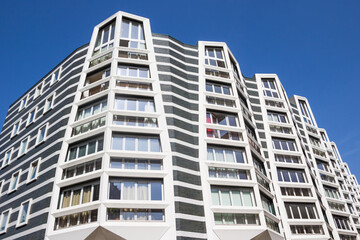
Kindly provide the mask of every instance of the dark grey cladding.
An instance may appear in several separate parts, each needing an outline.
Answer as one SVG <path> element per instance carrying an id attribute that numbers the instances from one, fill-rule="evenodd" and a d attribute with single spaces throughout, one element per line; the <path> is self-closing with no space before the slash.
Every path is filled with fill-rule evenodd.
<path id="1" fill-rule="evenodd" d="M 77 85 L 79 78 L 77 74 L 81 73 L 87 50 L 87 44 L 76 50 L 66 58 L 24 95 L 20 99 L 29 94 L 28 106 L 23 111 L 18 112 L 20 100 L 10 106 L 15 106 L 8 111 L 8 115 L 3 126 L 3 130 L 0 135 L 1 151 L 5 151 L 11 148 L 19 148 L 21 140 L 30 135 L 32 139 L 29 143 L 29 151 L 23 156 L 16 158 L 18 150 L 13 152 L 11 163 L 1 170 L 1 179 L 7 182 L 3 187 L 0 199 L 0 213 L 10 208 L 14 209 L 19 207 L 21 203 L 32 198 L 33 202 L 30 209 L 30 214 L 39 214 L 33 218 L 24 226 L 16 228 L 15 224 L 11 224 L 8 228 L 5 234 L 0 235 L 0 239 L 5 237 L 11 239 L 44 239 L 46 225 L 48 218 L 48 210 L 44 210 L 50 207 L 51 193 L 53 189 L 53 181 L 51 180 L 55 175 L 55 171 L 58 160 L 59 154 L 53 154 L 60 151 L 62 144 L 62 139 L 65 133 L 65 128 L 68 124 L 68 116 L 71 110 L 71 105 L 74 101 L 74 95 L 77 89 Z M 36 180 L 26 184 L 28 176 L 28 170 L 32 161 L 40 158 L 39 174 Z M 38 133 L 38 129 L 48 122 L 48 137 L 45 142 L 35 146 L 36 137 Z M 7 194 L 12 174 L 19 170 L 21 171 L 18 189 L 10 194 Z M 51 86 L 49 82 L 51 78 L 52 71 L 62 65 L 63 69 L 67 67 L 62 74 L 62 78 Z M 47 98 L 54 93 L 56 94 L 54 108 L 43 114 L 43 109 Z M 36 121 L 28 126 L 26 126 L 26 122 L 28 115 L 28 111 L 38 106 L 38 111 L 36 115 Z M 21 126 L 21 132 L 16 136 L 10 139 L 10 135 L 12 131 L 13 124 L 20 119 L 24 120 Z M 34 90 L 39 83 L 45 79 L 45 84 L 44 93 L 34 100 Z M 19 212 L 13 210 L 11 214 L 9 223 L 13 223 L 17 221 Z M 44 226 L 23 235 L 22 232 L 31 230 L 42 225 Z M 0 157 L 1 161 L 5 158 L 3 153 Z"/>
<path id="2" fill-rule="evenodd" d="M 170 141 L 171 149 L 173 153 L 173 165 L 192 171 L 199 171 L 199 152 L 198 148 L 199 144 L 199 116 L 198 112 L 199 108 L 198 99 L 199 99 L 198 90 L 198 54 L 197 47 L 184 44 L 166 35 L 153 34 L 153 36 L 162 40 L 154 39 L 154 45 L 161 86 L 163 100 Z M 179 197 L 193 200 L 202 201 L 203 199 L 201 188 L 201 181 L 200 176 L 176 169 L 173 172 L 174 181 L 199 187 L 193 188 L 181 186 L 175 183 L 174 188 L 175 197 Z M 181 231 L 199 233 L 206 233 L 205 221 L 192 220 L 180 218 L 176 218 L 176 227 L 177 231 Z M 204 217 L 204 209 L 203 205 L 191 204 L 181 201 L 175 201 L 175 212 L 192 216 Z M 189 238 L 179 237 L 176 239 L 191 239 Z M 177 152 L 182 156 L 175 156 Z"/>

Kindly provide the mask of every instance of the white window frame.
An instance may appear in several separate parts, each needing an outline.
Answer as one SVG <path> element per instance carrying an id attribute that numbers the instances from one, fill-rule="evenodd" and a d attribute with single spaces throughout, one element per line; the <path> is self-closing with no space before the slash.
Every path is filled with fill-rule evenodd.
<path id="1" fill-rule="evenodd" d="M 62 67 L 60 67 L 56 69 L 52 74 L 50 85 L 51 86 L 55 83 L 60 80 L 60 78 Z M 58 76 L 56 80 L 55 78 L 56 74 L 58 71 Z"/>
<path id="2" fill-rule="evenodd" d="M 29 167 L 27 179 L 27 183 L 26 181 L 27 184 L 34 181 L 38 178 L 39 169 L 41 161 L 41 158 L 39 158 L 31 162 Z M 34 178 L 31 178 L 31 173 L 32 167 L 35 162 L 37 162 L 37 167 L 36 171 L 35 176 Z"/>
<path id="3" fill-rule="evenodd" d="M 9 186 L 8 193 L 9 194 L 17 190 L 19 186 L 19 183 L 21 175 L 21 170 L 16 171 L 18 172 L 13 173 L 11 178 Z M 16 183 L 16 187 L 13 189 L 11 189 L 11 187 L 13 183 L 14 175 L 17 174 L 18 174 L 18 177 Z"/>
<path id="4" fill-rule="evenodd" d="M 2 164 L 1 168 L 3 168 L 11 163 L 13 153 L 14 147 L 12 147 L 12 148 L 5 152 L 4 158 Z M 5 164 L 5 161 L 7 154 L 8 153 L 10 152 L 10 155 L 9 162 Z"/>
<path id="5" fill-rule="evenodd" d="M 29 217 L 30 215 L 30 211 L 32 203 L 32 199 L 33 198 L 29 199 L 21 203 L 19 208 L 18 219 L 17 218 L 16 228 L 23 226 L 28 224 Z M 25 220 L 23 223 L 20 223 L 20 221 L 22 213 L 24 206 L 27 202 L 29 204 Z"/>
<path id="6" fill-rule="evenodd" d="M 20 100 L 19 112 L 27 107 L 29 98 L 29 94 L 28 94 L 23 98 L 22 98 L 21 102 Z M 23 102 L 26 101 L 24 106 L 23 107 Z"/>
<path id="7" fill-rule="evenodd" d="M 18 120 L 18 121 L 14 123 L 11 134 L 11 138 L 17 135 L 18 133 L 19 135 L 21 125 L 22 123 L 22 119 Z M 14 132 L 15 128 L 15 127 L 18 123 L 19 125 L 19 126 L 16 132 Z"/>
<path id="8" fill-rule="evenodd" d="M 48 127 L 49 123 L 46 123 L 46 124 L 42 126 L 38 129 L 38 133 L 36 139 L 36 145 L 40 145 L 39 144 L 46 141 L 47 137 Z M 43 128 L 45 128 L 45 131 L 44 136 L 41 142 L 40 139 L 41 131 Z"/>
<path id="9" fill-rule="evenodd" d="M 1 213 L 0 220 L 0 227 L 3 221 L 4 213 L 8 212 L 9 215 L 8 216 L 7 221 L 5 225 L 5 227 L 3 231 L 0 231 L 0 234 L 5 233 L 6 233 L 9 223 L 10 217 L 11 217 L 12 209 L 10 208 L 6 210 L 5 210 Z"/>
<path id="10" fill-rule="evenodd" d="M 37 111 L 38 110 L 37 105 L 36 107 L 30 110 L 28 114 L 27 120 L 26 127 L 35 122 L 36 121 L 36 117 Z M 34 110 L 34 116 L 32 122 L 30 122 L 30 118 L 31 114 Z"/>
<path id="11" fill-rule="evenodd" d="M 28 150 L 30 140 L 30 136 L 29 136 L 27 137 L 26 137 L 22 139 L 20 144 L 18 153 L 18 157 L 20 157 L 26 154 Z M 22 153 L 21 152 L 21 148 L 22 150 L 23 143 L 26 139 L 27 141 L 27 143 L 25 151 Z"/>
<path id="12" fill-rule="evenodd" d="M 129 41 L 128 44 L 128 48 L 137 49 L 147 49 L 145 37 L 145 34 L 144 23 L 141 21 L 128 18 L 123 18 L 121 23 L 120 36 L 120 40 L 125 40 Z M 134 23 L 139 24 L 138 32 L 137 34 L 137 38 L 132 38 L 132 26 Z M 123 36 L 123 32 L 124 22 L 127 21 L 128 23 L 129 28 L 128 29 L 128 36 L 126 37 Z M 137 48 L 131 47 L 130 48 L 131 42 L 136 42 L 138 43 L 138 47 Z M 141 31 L 143 31 L 143 35 L 144 39 L 141 39 Z"/>
<path id="13" fill-rule="evenodd" d="M 37 85 L 34 92 L 34 96 L 33 99 L 35 99 L 42 95 L 44 87 L 44 83 L 43 81 Z M 39 87 L 41 87 L 40 89 L 39 91 Z"/>
<path id="14" fill-rule="evenodd" d="M 43 114 L 47 113 L 48 112 L 52 109 L 53 109 L 55 102 L 55 93 L 52 94 L 52 95 L 48 97 L 45 101 L 43 112 Z M 48 107 L 49 103 L 49 99 L 52 98 L 52 103 L 50 108 Z"/>
<path id="15" fill-rule="evenodd" d="M 1 196 L 5 182 L 4 178 L 3 180 L 0 180 L 0 198 Z"/>

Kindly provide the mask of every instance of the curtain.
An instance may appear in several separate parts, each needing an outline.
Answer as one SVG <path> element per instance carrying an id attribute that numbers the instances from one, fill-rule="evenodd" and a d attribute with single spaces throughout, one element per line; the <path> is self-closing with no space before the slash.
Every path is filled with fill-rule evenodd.
<path id="1" fill-rule="evenodd" d="M 233 156 L 233 151 L 231 150 L 226 150 L 225 152 L 226 158 L 226 162 L 235 162 L 234 155 Z"/>
<path id="2" fill-rule="evenodd" d="M 247 190 L 243 190 L 245 191 L 242 191 L 244 206 L 250 206 L 254 205 L 252 203 L 251 191 Z"/>
<path id="3" fill-rule="evenodd" d="M 85 188 L 84 186 L 83 194 L 82 203 L 87 203 L 91 201 L 91 186 L 86 186 Z"/>
<path id="4" fill-rule="evenodd" d="M 67 191 L 63 193 L 63 197 L 62 208 L 65 208 L 70 206 L 70 203 L 71 191 Z"/>
<path id="5" fill-rule="evenodd" d="M 80 198 L 81 190 L 76 190 L 74 191 L 73 191 L 72 206 L 79 205 L 80 203 Z"/>
<path id="6" fill-rule="evenodd" d="M 148 184 L 146 183 L 138 183 L 137 188 L 137 198 L 138 196 L 137 200 L 148 200 Z"/>
<path id="7" fill-rule="evenodd" d="M 133 182 L 124 182 L 123 199 L 126 200 L 135 200 L 135 183 Z"/>

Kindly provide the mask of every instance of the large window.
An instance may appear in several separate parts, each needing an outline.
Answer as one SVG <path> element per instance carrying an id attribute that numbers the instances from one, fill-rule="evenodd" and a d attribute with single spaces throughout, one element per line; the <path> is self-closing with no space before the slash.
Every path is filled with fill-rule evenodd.
<path id="1" fill-rule="evenodd" d="M 113 47 L 114 45 L 114 39 L 115 25 L 115 21 L 113 21 L 108 24 L 101 28 L 100 28 L 98 32 L 94 50 L 93 55 L 94 56 Z"/>
<path id="2" fill-rule="evenodd" d="M 331 172 L 329 164 L 323 161 L 316 159 L 317 167 L 320 171 L 321 170 L 328 172 Z"/>
<path id="3" fill-rule="evenodd" d="M 321 147 L 321 143 L 320 140 L 310 136 L 309 139 L 311 144 L 316 147 Z"/>
<path id="4" fill-rule="evenodd" d="M 116 97 L 115 102 L 115 109 L 122 110 L 131 111 L 150 112 L 155 112 L 155 105 L 153 99 L 143 98 L 132 98 Z"/>
<path id="5" fill-rule="evenodd" d="M 253 156 L 253 161 L 255 169 L 259 170 L 263 175 L 267 176 L 266 170 L 263 162 L 259 160 Z"/>
<path id="6" fill-rule="evenodd" d="M 349 219 L 346 217 L 341 216 L 333 215 L 334 221 L 336 225 L 336 226 L 338 229 L 349 230 L 351 231 L 352 229 L 350 225 Z"/>
<path id="7" fill-rule="evenodd" d="M 101 138 L 97 139 L 95 139 L 88 142 L 83 142 L 74 146 L 70 146 L 68 152 L 68 161 L 74 160 L 74 159 L 86 156 L 103 150 L 103 139 Z"/>
<path id="8" fill-rule="evenodd" d="M 259 215 L 253 214 L 243 214 L 223 213 L 214 213 L 215 224 L 218 225 L 259 225 L 260 223 L 258 216 Z"/>
<path id="9" fill-rule="evenodd" d="M 209 96 L 206 96 L 206 100 L 208 104 L 212 104 L 221 106 L 230 107 L 235 107 L 235 102 L 236 101 L 227 99 L 213 97 Z"/>
<path id="10" fill-rule="evenodd" d="M 280 113 L 268 111 L 267 114 L 269 122 L 270 121 L 282 123 L 288 123 L 288 119 L 286 115 L 287 114 L 281 113 Z"/>
<path id="11" fill-rule="evenodd" d="M 318 219 L 318 215 L 316 209 L 315 204 L 307 203 L 285 203 L 285 206 L 287 213 L 289 219 Z"/>
<path id="12" fill-rule="evenodd" d="M 211 146 L 208 146 L 207 151 L 207 160 L 210 161 L 222 162 L 237 163 L 246 163 L 245 151 L 242 149 L 223 148 Z"/>
<path id="13" fill-rule="evenodd" d="M 301 101 L 300 99 L 299 103 L 302 115 L 305 122 L 311 125 L 315 125 L 313 123 L 313 120 L 310 114 L 309 108 L 308 107 L 305 101 Z"/>
<path id="14" fill-rule="evenodd" d="M 110 68 L 106 68 L 104 69 L 95 71 L 97 72 L 90 73 L 87 75 L 84 86 L 86 86 L 92 84 L 109 76 L 110 76 Z"/>
<path id="15" fill-rule="evenodd" d="M 89 223 L 94 222 L 96 222 L 98 217 L 98 210 L 96 209 L 97 210 L 83 211 L 85 212 L 76 213 L 69 215 L 58 217 L 55 220 L 54 230 L 57 230 L 70 227 Z"/>
<path id="16" fill-rule="evenodd" d="M 76 120 L 76 121 L 84 119 L 97 114 L 106 110 L 107 108 L 107 100 L 102 100 L 104 101 L 94 103 L 90 105 L 88 105 L 79 109 L 77 113 Z"/>
<path id="17" fill-rule="evenodd" d="M 282 195 L 287 196 L 307 197 L 311 197 L 312 196 L 311 189 L 307 188 L 295 188 L 285 187 L 281 187 L 281 191 Z"/>
<path id="18" fill-rule="evenodd" d="M 156 118 L 142 117 L 128 116 L 114 115 L 113 118 L 113 124 L 117 125 L 121 125 L 143 127 L 156 127 L 158 126 Z"/>
<path id="19" fill-rule="evenodd" d="M 121 209 L 115 208 L 108 208 L 107 211 L 107 220 L 110 221 L 164 221 L 164 210 L 160 209 L 141 209 L 125 208 Z"/>
<path id="20" fill-rule="evenodd" d="M 296 235 L 301 234 L 305 234 L 309 235 L 316 234 L 320 235 L 319 234 L 323 235 L 324 234 L 323 229 L 321 225 L 292 225 L 290 226 L 292 234 L 296 234 Z"/>
<path id="21" fill-rule="evenodd" d="M 244 180 L 248 180 L 250 179 L 250 175 L 249 171 L 245 170 L 230 168 L 229 168 L 210 167 L 209 168 L 209 177 L 214 178 L 234 179 Z"/>
<path id="22" fill-rule="evenodd" d="M 118 65 L 117 75 L 124 77 L 128 77 L 143 78 L 149 78 L 150 76 L 149 72 L 149 68 L 144 66 L 136 66 L 122 65 Z"/>
<path id="23" fill-rule="evenodd" d="M 274 215 L 276 215 L 275 208 L 273 202 L 273 200 L 262 194 L 261 195 L 261 200 L 263 208 Z"/>
<path id="24" fill-rule="evenodd" d="M 296 145 L 294 141 L 292 140 L 285 139 L 273 138 L 272 140 L 273 144 L 273 148 L 278 150 L 291 151 L 296 151 Z"/>
<path id="25" fill-rule="evenodd" d="M 160 140 L 159 137 L 145 136 L 129 135 L 125 135 L 113 134 L 112 141 L 112 149 L 115 150 L 129 151 L 150 152 L 161 152 Z"/>
<path id="26" fill-rule="evenodd" d="M 102 83 L 95 86 L 82 92 L 81 95 L 81 99 L 84 99 L 88 97 L 92 96 L 108 89 L 109 87 L 109 82 L 104 82 L 106 83 Z"/>
<path id="27" fill-rule="evenodd" d="M 146 45 L 145 42 L 143 25 L 142 23 L 137 21 L 124 18 L 123 17 L 121 26 L 120 45 L 122 47 L 127 47 L 141 49 L 146 49 Z"/>
<path id="28" fill-rule="evenodd" d="M 235 127 L 239 125 L 238 117 L 235 115 L 219 112 L 207 112 L 206 115 L 206 122 L 208 123 L 221 125 L 228 126 L 233 126 Z"/>
<path id="29" fill-rule="evenodd" d="M 76 165 L 72 167 L 67 168 L 63 170 L 62 179 L 66 179 L 81 175 L 95 171 L 101 169 L 102 161 L 101 159 L 97 159 L 97 160 L 88 161 L 88 162 Z"/>
<path id="30" fill-rule="evenodd" d="M 292 134 L 292 132 L 291 128 L 278 126 L 270 125 L 270 131 L 278 133 L 288 134 Z"/>
<path id="31" fill-rule="evenodd" d="M 278 171 L 278 180 L 282 182 L 294 182 L 303 183 L 307 182 L 305 180 L 304 171 L 302 170 L 288 169 L 284 169 L 278 168 L 277 173 Z"/>
<path id="32" fill-rule="evenodd" d="M 109 185 L 109 199 L 120 200 L 135 200 L 142 201 L 140 200 L 153 201 L 163 201 L 163 185 L 162 180 L 150 179 L 128 179 L 110 178 Z"/>
<path id="33" fill-rule="evenodd" d="M 17 223 L 17 227 L 24 225 L 25 225 L 29 222 L 28 221 L 30 210 L 31 204 L 31 200 L 28 200 L 22 203 L 21 204 L 18 217 Z"/>
<path id="34" fill-rule="evenodd" d="M 75 206 L 99 200 L 99 191 L 100 185 L 98 181 L 96 182 L 88 183 L 78 186 L 70 188 L 65 188 L 60 190 L 60 198 L 58 208 L 59 209 Z"/>
<path id="35" fill-rule="evenodd" d="M 223 49 L 218 47 L 206 47 L 205 50 L 205 64 L 208 65 L 212 66 L 225 68 L 226 67 L 224 58 Z"/>
<path id="36" fill-rule="evenodd" d="M 100 118 L 87 122 L 75 127 L 72 132 L 72 136 L 75 136 L 101 127 L 105 125 L 106 116 L 105 118 L 105 116 L 101 118 Z"/>
<path id="37" fill-rule="evenodd" d="M 206 129 L 207 137 L 211 138 L 215 138 L 222 139 L 238 141 L 243 140 L 242 137 L 241 133 L 236 132 L 224 131 L 226 130 L 210 129 L 208 128 Z"/>
<path id="38" fill-rule="evenodd" d="M 278 92 L 277 92 L 276 88 L 276 84 L 274 79 L 262 79 L 262 83 L 264 90 L 263 89 L 264 96 L 270 97 L 279 98 Z"/>
<path id="39" fill-rule="evenodd" d="M 2 212 L 0 219 L 0 233 L 2 233 L 6 232 L 8 226 L 10 214 L 11 213 L 11 209 L 9 209 L 7 210 Z"/>
<path id="40" fill-rule="evenodd" d="M 244 206 L 248 207 L 254 205 L 254 199 L 253 192 L 251 189 L 245 188 L 230 188 L 216 187 L 212 186 L 211 188 L 212 204 L 218 206 L 218 205 L 223 206 Z"/>
<path id="41" fill-rule="evenodd" d="M 162 160 L 153 160 L 141 159 L 121 158 L 111 158 L 110 161 L 110 168 L 119 169 L 138 170 L 162 170 Z"/>
<path id="42" fill-rule="evenodd" d="M 296 156 L 287 155 L 275 154 L 275 161 L 280 162 L 293 163 L 297 164 L 301 163 L 301 161 L 300 157 Z"/>
<path id="43" fill-rule="evenodd" d="M 116 83 L 116 87 L 122 89 L 136 90 L 147 91 L 152 91 L 152 84 L 150 83 L 132 82 L 130 81 L 117 80 Z"/>
<path id="44" fill-rule="evenodd" d="M 336 199 L 340 199 L 340 194 L 338 190 L 334 188 L 326 187 L 324 186 L 325 193 L 326 197 Z"/>
<path id="45" fill-rule="evenodd" d="M 222 84 L 213 82 L 211 81 L 207 81 L 206 84 L 206 91 L 209 92 L 221 94 L 228 95 L 233 95 L 231 85 Z"/>

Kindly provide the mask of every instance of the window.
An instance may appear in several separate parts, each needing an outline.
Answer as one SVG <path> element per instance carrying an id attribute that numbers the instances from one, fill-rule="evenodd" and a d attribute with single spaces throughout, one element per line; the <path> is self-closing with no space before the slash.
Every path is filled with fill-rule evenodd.
<path id="1" fill-rule="evenodd" d="M 266 99 L 265 102 L 266 105 L 268 106 L 280 108 L 284 108 L 284 104 L 283 103 L 279 101 L 275 101 Z"/>
<path id="2" fill-rule="evenodd" d="M 301 101 L 300 99 L 299 103 L 302 115 L 305 122 L 311 125 L 314 125 L 312 117 L 310 114 L 309 108 L 308 107 L 305 101 Z"/>
<path id="3" fill-rule="evenodd" d="M 285 203 L 285 206 L 287 213 L 289 219 L 318 219 L 318 215 L 316 209 L 315 204 L 307 203 Z"/>
<path id="4" fill-rule="evenodd" d="M 26 108 L 28 101 L 28 95 L 26 96 L 22 99 L 20 103 L 19 110 L 20 111 L 25 108 Z"/>
<path id="5" fill-rule="evenodd" d="M 58 69 L 54 72 L 52 76 L 51 82 L 50 86 L 51 85 L 58 81 L 60 77 L 60 68 Z"/>
<path id="6" fill-rule="evenodd" d="M 116 87 L 120 88 L 121 89 L 137 90 L 146 91 L 152 91 L 152 84 L 150 83 L 148 83 L 134 82 L 119 80 L 117 80 L 116 83 Z"/>
<path id="7" fill-rule="evenodd" d="M 81 93 L 81 99 L 84 99 L 88 97 L 92 96 L 108 89 L 109 85 L 109 82 L 104 82 L 106 83 L 101 83 L 91 88 L 86 90 Z"/>
<path id="8" fill-rule="evenodd" d="M 3 233 L 7 231 L 7 229 L 8 225 L 11 212 L 11 209 L 9 209 L 7 210 L 2 212 L 0 220 L 0 233 Z"/>
<path id="9" fill-rule="evenodd" d="M 101 159 L 97 159 L 73 166 L 73 167 L 66 168 L 63 170 L 62 179 L 66 179 L 92 172 L 98 170 L 102 168 L 102 161 Z"/>
<path id="10" fill-rule="evenodd" d="M 311 189 L 307 188 L 297 188 L 281 187 L 281 189 L 282 195 L 287 196 L 307 197 L 311 197 L 312 196 Z"/>
<path id="11" fill-rule="evenodd" d="M 272 139 L 273 147 L 274 149 L 288 151 L 296 151 L 296 145 L 294 141 L 292 140 L 282 139 L 274 138 Z"/>
<path id="12" fill-rule="evenodd" d="M 27 120 L 27 126 L 34 122 L 36 119 L 35 120 L 37 109 L 38 108 L 35 108 L 29 112 Z"/>
<path id="13" fill-rule="evenodd" d="M 11 132 L 11 137 L 13 137 L 18 134 L 20 129 L 21 123 L 21 119 L 15 123 L 13 127 L 12 134 Z"/>
<path id="14" fill-rule="evenodd" d="M 60 198 L 58 208 L 59 209 L 75 206 L 95 201 L 99 200 L 99 191 L 100 185 L 98 181 L 94 182 L 86 183 L 82 185 L 74 187 L 68 188 L 64 188 L 60 190 Z"/>
<path id="15" fill-rule="evenodd" d="M 46 100 L 44 108 L 44 113 L 48 111 L 53 108 L 54 102 L 55 94 L 54 94 L 47 99 Z"/>
<path id="16" fill-rule="evenodd" d="M 265 218 L 267 227 L 279 233 L 280 233 L 280 231 L 279 227 L 278 222 L 277 222 L 273 220 L 267 216 L 265 214 Z"/>
<path id="17" fill-rule="evenodd" d="M 160 139 L 157 137 L 147 136 L 125 135 L 113 134 L 112 141 L 112 149 L 115 150 L 129 151 L 150 152 L 161 152 Z"/>
<path id="18" fill-rule="evenodd" d="M 211 97 L 210 96 L 206 96 L 206 100 L 208 104 L 212 104 L 221 106 L 230 107 L 235 107 L 235 101 L 227 99 Z"/>
<path id="19" fill-rule="evenodd" d="M 85 212 L 76 213 L 69 215 L 58 217 L 55 220 L 54 230 L 57 230 L 70 227 L 89 223 L 98 221 L 97 220 L 98 214 L 98 210 L 96 209 L 97 210 L 83 211 Z"/>
<path id="20" fill-rule="evenodd" d="M 292 134 L 292 132 L 291 128 L 278 126 L 270 125 L 270 131 L 278 133 L 288 134 Z"/>
<path id="21" fill-rule="evenodd" d="M 215 224 L 218 225 L 234 225 L 232 224 L 239 225 L 259 225 L 260 223 L 259 218 L 258 220 L 258 215 L 254 214 L 243 214 L 223 213 L 214 213 Z"/>
<path id="22" fill-rule="evenodd" d="M 122 209 L 112 208 L 108 208 L 107 211 L 107 220 L 110 221 L 115 221 L 113 220 L 120 221 L 164 221 L 164 210 L 160 209 L 140 209 L 126 208 Z"/>
<path id="23" fill-rule="evenodd" d="M 255 169 L 256 169 L 262 173 L 263 175 L 267 176 L 266 169 L 265 171 L 264 163 L 253 156 L 253 161 Z"/>
<path id="24" fill-rule="evenodd" d="M 42 82 L 36 87 L 34 95 L 34 99 L 35 99 L 41 95 L 43 91 L 43 82 Z"/>
<path id="25" fill-rule="evenodd" d="M 84 119 L 97 114 L 106 110 L 107 108 L 107 100 L 104 100 L 99 102 L 93 103 L 91 105 L 87 105 L 83 107 L 79 108 L 78 112 L 77 110 L 76 121 Z"/>
<path id="26" fill-rule="evenodd" d="M 118 65 L 117 75 L 124 77 L 128 77 L 143 78 L 150 78 L 149 69 L 148 67 L 140 66 L 119 65 Z"/>
<path id="27" fill-rule="evenodd" d="M 45 125 L 40 128 L 39 127 L 37 139 L 37 144 L 39 144 L 43 142 L 44 141 L 45 141 L 47 134 L 47 128 L 48 124 Z"/>
<path id="28" fill-rule="evenodd" d="M 254 199 L 253 192 L 251 189 L 245 188 L 227 188 L 211 187 L 212 204 L 218 206 L 244 206 L 249 207 L 254 205 Z"/>
<path id="29" fill-rule="evenodd" d="M 121 30 L 120 41 L 120 46 L 122 47 L 126 47 L 140 49 L 146 49 L 146 45 L 145 42 L 143 25 L 142 23 L 137 21 L 124 18 L 122 20 Z"/>
<path id="30" fill-rule="evenodd" d="M 32 200 L 31 199 L 21 203 L 21 204 L 18 216 L 17 224 L 16 227 L 19 227 L 27 224 L 28 222 L 29 215 L 30 211 L 31 203 Z"/>
<path id="31" fill-rule="evenodd" d="M 321 143 L 320 140 L 310 136 L 309 139 L 311 144 L 316 147 L 321 147 Z"/>
<path id="32" fill-rule="evenodd" d="M 207 112 L 206 115 L 206 122 L 208 123 L 221 125 L 228 126 L 232 126 L 234 127 L 238 126 L 238 117 L 235 115 L 225 113 L 217 112 Z"/>
<path id="33" fill-rule="evenodd" d="M 92 130 L 105 126 L 105 122 L 106 118 L 104 115 L 104 117 L 93 120 L 89 122 L 87 122 L 73 128 L 72 135 L 73 136 L 79 135 L 80 134 L 85 133 Z"/>
<path id="34" fill-rule="evenodd" d="M 228 140 L 241 141 L 243 140 L 242 137 L 241 133 L 236 132 L 232 132 L 223 130 L 211 129 L 208 128 L 206 129 L 207 137 L 212 138 L 224 139 Z"/>
<path id="35" fill-rule="evenodd" d="M 12 176 L 9 187 L 8 193 L 10 193 L 16 190 L 17 190 L 19 181 L 20 180 L 20 176 L 21 170 L 18 171 L 12 175 Z"/>
<path id="36" fill-rule="evenodd" d="M 109 185 L 109 199 L 118 200 L 127 200 L 150 201 L 163 201 L 163 184 L 161 180 L 151 179 L 128 179 L 110 178 Z"/>
<path id="37" fill-rule="evenodd" d="M 288 120 L 286 114 L 282 113 L 272 112 L 268 111 L 267 114 L 269 122 L 270 121 L 282 123 L 288 123 Z"/>
<path id="38" fill-rule="evenodd" d="M 262 79 L 262 83 L 264 90 L 263 89 L 264 96 L 276 98 L 279 98 L 278 91 L 277 93 L 275 79 Z"/>
<path id="39" fill-rule="evenodd" d="M 1 194 L 3 189 L 4 183 L 6 181 L 2 180 L 0 182 L 0 196 L 1 198 Z"/>
<path id="40" fill-rule="evenodd" d="M 324 186 L 325 193 L 326 197 L 336 199 L 340 199 L 340 194 L 338 190 L 337 189 Z"/>
<path id="41" fill-rule="evenodd" d="M 37 179 L 37 177 L 39 169 L 39 165 L 40 159 L 36 160 L 31 163 L 30 162 L 30 166 L 29 168 L 27 181 L 28 183 L 36 179 Z"/>
<path id="42" fill-rule="evenodd" d="M 224 58 L 223 49 L 221 48 L 210 47 L 206 47 L 205 50 L 205 64 L 208 65 L 212 66 L 225 68 L 226 67 Z"/>
<path id="43" fill-rule="evenodd" d="M 115 102 L 115 109 L 122 110 L 131 111 L 150 112 L 155 112 L 155 105 L 153 99 L 141 98 L 130 98 L 116 97 Z"/>
<path id="44" fill-rule="evenodd" d="M 250 175 L 249 171 L 245 170 L 236 169 L 230 168 L 221 168 L 209 167 L 209 177 L 212 178 L 216 178 L 233 179 L 246 180 L 250 180 Z"/>
<path id="45" fill-rule="evenodd" d="M 13 149 L 13 148 L 9 150 L 5 153 L 4 159 L 2 163 L 2 167 L 3 167 L 7 166 L 10 162 L 12 157 Z"/>
<path id="46" fill-rule="evenodd" d="M 84 86 L 86 86 L 94 83 L 105 78 L 110 76 L 110 68 L 105 67 L 107 68 L 101 70 L 97 70 L 96 72 L 89 73 L 86 78 Z"/>
<path id="47" fill-rule="evenodd" d="M 339 211 L 343 211 L 343 212 L 347 211 L 345 209 L 345 205 L 343 204 L 333 202 L 329 201 L 328 200 L 328 204 L 330 208 L 331 209 Z"/>
<path id="48" fill-rule="evenodd" d="M 229 85 L 221 84 L 209 81 L 206 81 L 206 91 L 209 92 L 220 94 L 229 95 L 233 95 L 231 85 Z"/>
<path id="49" fill-rule="evenodd" d="M 276 215 L 275 208 L 273 202 L 273 200 L 261 194 L 261 200 L 263 208 L 264 209 L 269 212 L 273 214 L 274 215 Z"/>
<path id="50" fill-rule="evenodd" d="M 230 77 L 229 72 L 219 71 L 220 70 L 206 68 L 205 70 L 205 74 L 211 76 L 224 78 L 229 79 Z"/>
<path id="51" fill-rule="evenodd" d="M 111 22 L 98 30 L 97 38 L 95 44 L 93 55 L 94 56 L 100 53 L 112 48 L 114 45 L 114 40 L 115 24 L 115 20 Z"/>
<path id="52" fill-rule="evenodd" d="M 292 225 L 290 226 L 292 234 L 297 234 L 295 235 L 301 234 L 305 234 L 309 235 L 314 234 L 319 234 L 323 235 L 324 234 L 322 226 L 318 225 Z"/>
<path id="53" fill-rule="evenodd" d="M 74 147 L 73 145 L 69 146 L 68 155 L 67 159 L 69 161 L 82 157 L 98 152 L 103 150 L 103 139 L 101 138 L 97 139 L 91 140 L 88 142 L 84 142 L 77 144 Z"/>
<path id="54" fill-rule="evenodd" d="M 156 118 L 142 117 L 123 116 L 118 115 L 114 115 L 113 118 L 113 124 L 118 125 L 134 126 L 141 127 L 158 127 L 157 119 Z"/>
<path id="55" fill-rule="evenodd" d="M 222 162 L 237 163 L 245 163 L 247 162 L 245 154 L 245 151 L 242 149 L 222 148 L 218 147 L 208 146 L 207 151 L 207 160 L 210 161 Z"/>
<path id="56" fill-rule="evenodd" d="M 278 168 L 277 173 L 278 171 L 278 180 L 282 182 L 293 182 L 304 183 L 306 182 L 303 170 L 288 169 L 284 169 Z"/>
<path id="57" fill-rule="evenodd" d="M 30 136 L 28 136 L 28 137 L 22 140 L 20 145 L 18 157 L 22 156 L 22 155 L 26 154 L 28 148 L 28 144 L 30 140 Z"/>
<path id="58" fill-rule="evenodd" d="M 137 170 L 162 170 L 162 160 L 153 160 L 141 159 L 121 158 L 111 158 L 110 161 L 110 168 L 118 169 Z"/>
<path id="59" fill-rule="evenodd" d="M 316 159 L 317 167 L 320 171 L 321 170 L 328 172 L 331 172 L 329 164 L 323 161 Z"/>
<path id="60" fill-rule="evenodd" d="M 280 162 L 292 163 L 296 164 L 300 164 L 301 162 L 301 161 L 300 157 L 296 156 L 286 155 L 275 154 L 275 161 Z"/>
<path id="61" fill-rule="evenodd" d="M 335 224 L 338 229 L 349 230 L 351 231 L 352 229 L 350 225 L 349 219 L 346 217 L 339 216 L 335 215 L 333 215 L 334 220 Z"/>

